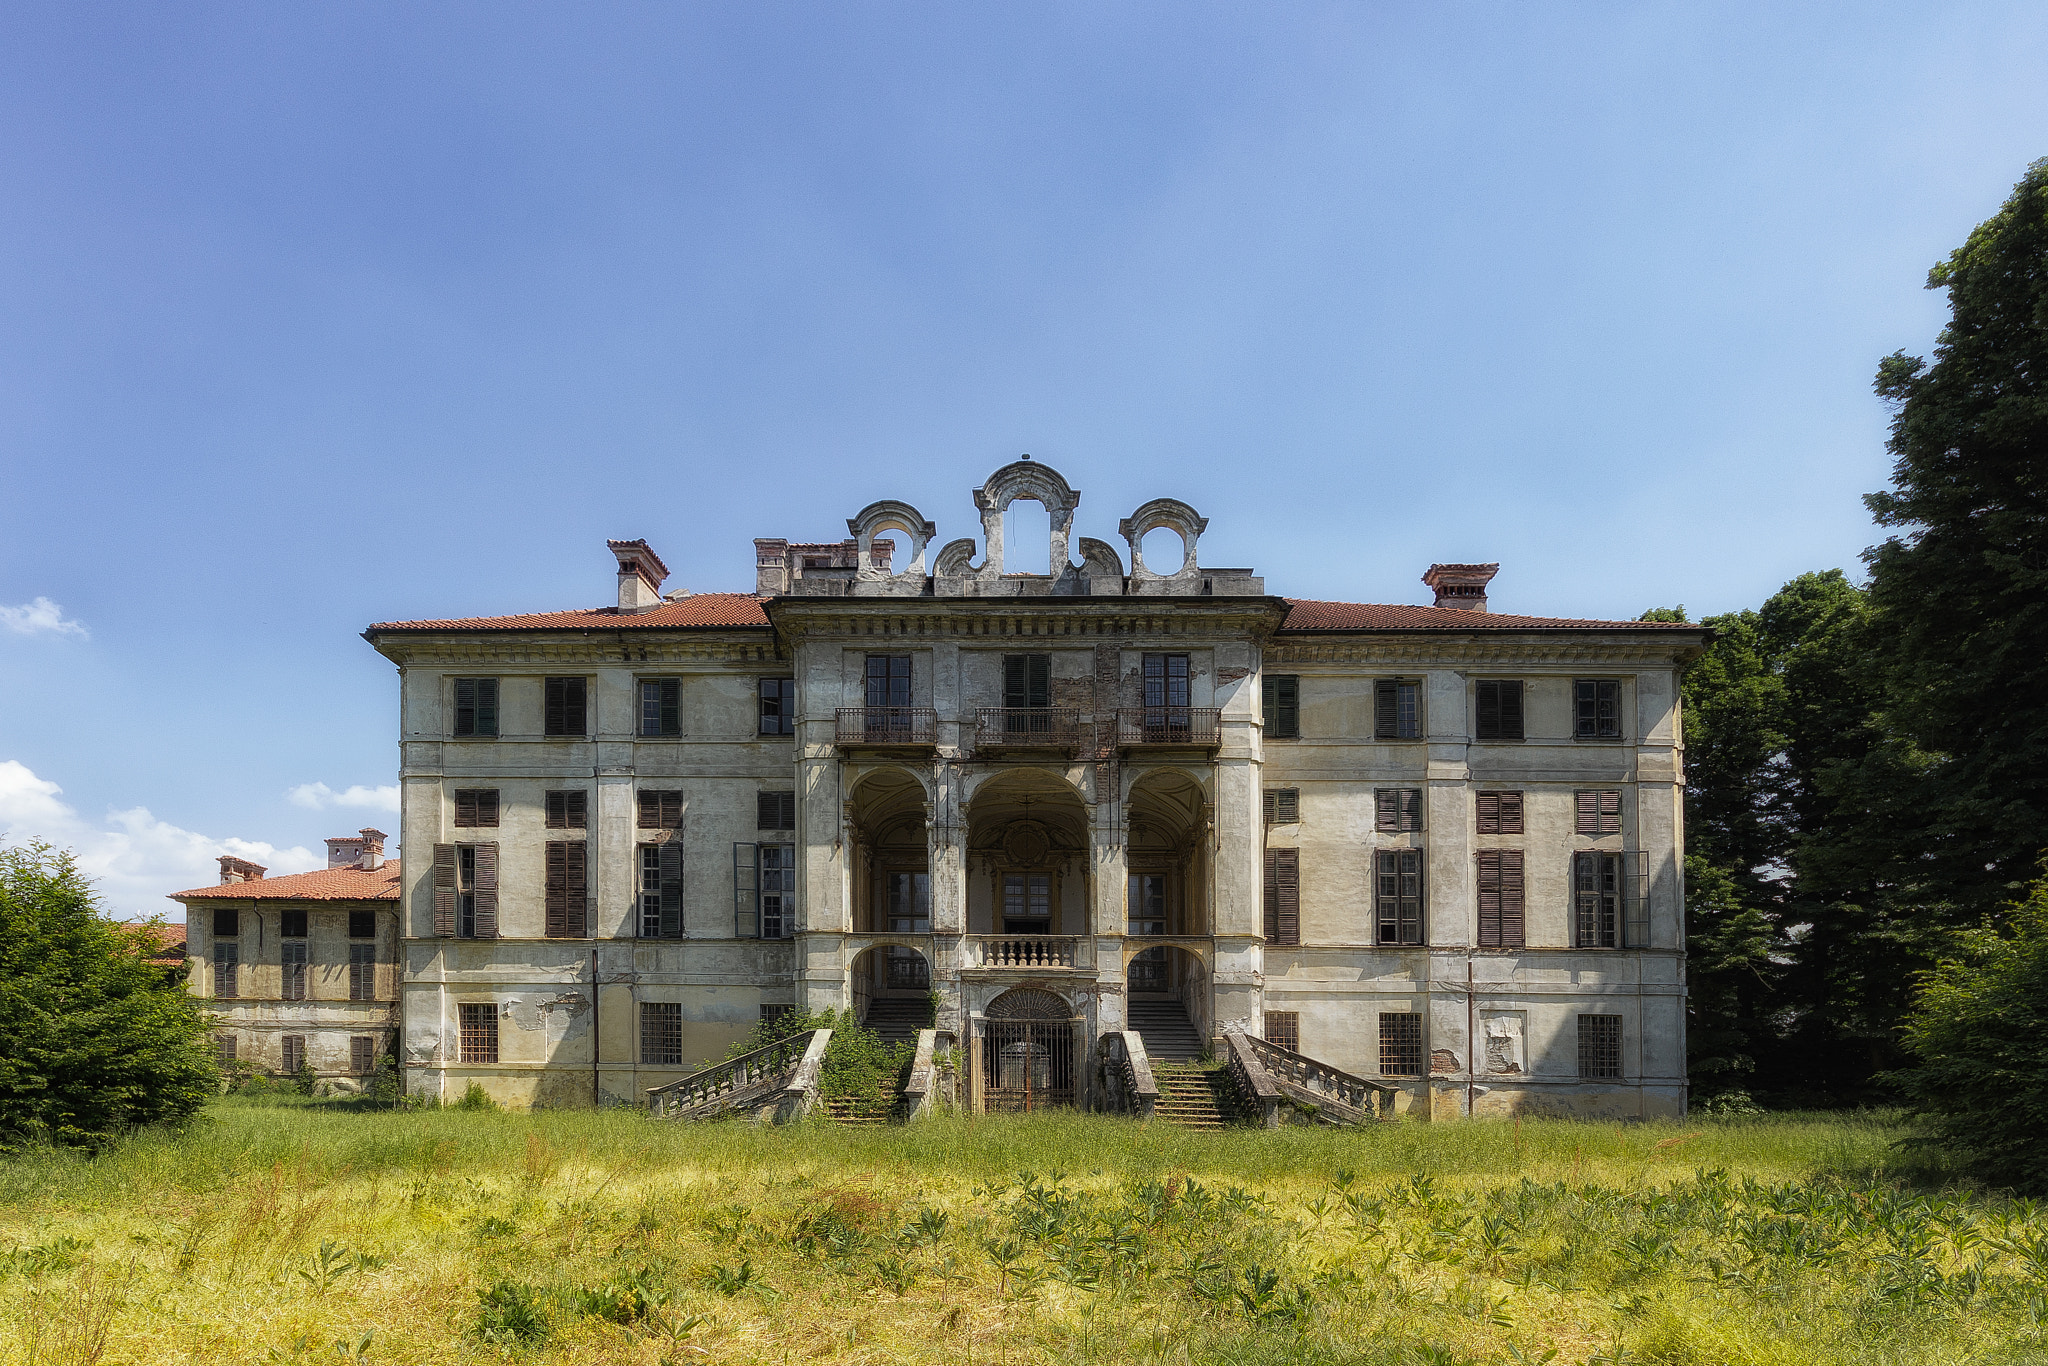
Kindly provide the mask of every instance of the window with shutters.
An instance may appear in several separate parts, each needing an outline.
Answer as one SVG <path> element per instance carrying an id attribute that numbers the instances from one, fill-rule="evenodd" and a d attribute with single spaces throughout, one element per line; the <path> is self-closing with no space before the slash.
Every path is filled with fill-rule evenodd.
<path id="1" fill-rule="evenodd" d="M 1270 849 L 1265 852 L 1264 896 L 1264 936 L 1267 942 L 1276 945 L 1300 945 L 1299 853 L 1298 849 Z"/>
<path id="2" fill-rule="evenodd" d="M 218 908 L 213 912 L 212 925 L 212 933 L 217 938 L 239 938 L 239 911 L 235 908 Z"/>
<path id="3" fill-rule="evenodd" d="M 1263 792 L 1264 819 L 1266 824 L 1292 824 L 1299 822 L 1299 788 L 1269 788 Z"/>
<path id="4" fill-rule="evenodd" d="M 281 997 L 287 1001 L 303 1001 L 307 999 L 307 987 L 309 951 L 307 941 L 303 939 L 286 939 L 281 943 L 281 962 L 282 968 Z"/>
<path id="5" fill-rule="evenodd" d="M 1051 874 L 1047 872 L 1024 871 L 1004 874 L 1001 879 L 1003 934 L 1052 934 Z"/>
<path id="6" fill-rule="evenodd" d="M 683 824 L 684 794 L 680 791 L 657 791 L 643 790 L 638 793 L 638 811 L 637 826 L 641 829 L 678 829 Z"/>
<path id="7" fill-rule="evenodd" d="M 376 913 L 372 911 L 349 911 L 348 916 L 348 927 L 349 937 L 353 939 L 373 939 L 376 934 Z"/>
<path id="8" fill-rule="evenodd" d="M 1579 1076 L 1588 1079 L 1617 1079 L 1622 1077 L 1622 1017 L 1615 1015 L 1582 1014 L 1578 1016 Z"/>
<path id="9" fill-rule="evenodd" d="M 683 932 L 682 915 L 683 846 L 674 840 L 664 844 L 644 844 L 639 846 L 639 933 L 642 938 L 681 938 Z"/>
<path id="10" fill-rule="evenodd" d="M 1620 854 L 1578 850 L 1573 856 L 1574 946 L 1584 948 L 1618 948 L 1624 887 L 1623 859 Z"/>
<path id="11" fill-rule="evenodd" d="M 357 943 L 349 945 L 349 1000 L 354 1001 L 371 1001 L 376 999 L 376 952 L 374 944 Z"/>
<path id="12" fill-rule="evenodd" d="M 460 1062 L 468 1064 L 480 1063 L 495 1064 L 499 1059 L 499 1023 L 497 1006 L 490 1004 L 459 1004 L 458 1009 Z"/>
<path id="13" fill-rule="evenodd" d="M 640 681 L 640 701 L 639 734 L 644 737 L 673 737 L 681 735 L 680 700 L 681 680 L 674 678 L 644 679 Z"/>
<path id="14" fill-rule="evenodd" d="M 765 791 L 757 794 L 757 829 L 777 831 L 782 830 L 794 830 L 796 826 L 796 794 L 792 791 Z"/>
<path id="15" fill-rule="evenodd" d="M 458 737 L 493 738 L 499 734 L 498 703 L 499 680 L 495 678 L 461 678 L 453 680 L 454 700 L 454 719 L 453 734 Z"/>
<path id="16" fill-rule="evenodd" d="M 500 823 L 500 806 L 498 789 L 461 789 L 454 792 L 454 827 L 461 828 L 497 827 Z"/>
<path id="17" fill-rule="evenodd" d="M 546 792 L 544 800 L 546 829 L 586 829 L 588 822 L 588 792 L 581 790 L 559 790 Z"/>
<path id="18" fill-rule="evenodd" d="M 758 680 L 759 707 L 758 735 L 794 735 L 796 718 L 795 682 L 793 678 L 766 678 Z"/>
<path id="19" fill-rule="evenodd" d="M 1423 827 L 1423 790 L 1419 788 L 1376 789 L 1376 830 L 1383 832 L 1420 832 Z"/>
<path id="20" fill-rule="evenodd" d="M 1419 680 L 1395 679 L 1378 679 L 1375 684 L 1374 735 L 1378 740 L 1412 740 L 1421 738 L 1420 685 Z"/>
<path id="21" fill-rule="evenodd" d="M 1476 738 L 1483 740 L 1524 740 L 1524 684 L 1519 680 L 1482 680 L 1475 685 L 1476 717 Z"/>
<path id="22" fill-rule="evenodd" d="M 587 732 L 587 679 L 580 677 L 552 677 L 544 680 L 543 731 L 546 736 L 567 737 L 584 737 Z"/>
<path id="23" fill-rule="evenodd" d="M 778 939 L 792 937 L 795 929 L 794 876 L 794 850 L 792 846 L 736 842 L 734 849 L 736 936 L 743 938 Z"/>
<path id="24" fill-rule="evenodd" d="M 1264 1015 L 1264 1037 L 1267 1042 L 1294 1052 L 1299 1052 L 1301 1048 L 1298 1012 L 1266 1011 Z"/>
<path id="25" fill-rule="evenodd" d="M 1620 834 L 1621 829 L 1621 794 L 1620 790 L 1581 790 L 1575 793 L 1576 811 L 1575 830 L 1577 834 L 1594 836 Z"/>
<path id="26" fill-rule="evenodd" d="M 681 1067 L 683 1063 L 682 1004 L 673 1002 L 642 1002 L 640 1007 L 641 1065 L 652 1067 Z"/>
<path id="27" fill-rule="evenodd" d="M 1622 734 L 1620 719 L 1620 683 L 1616 680 L 1574 680 L 1574 699 L 1575 737 L 1580 738 L 1620 738 Z"/>
<path id="28" fill-rule="evenodd" d="M 280 912 L 280 935 L 286 938 L 306 938 L 308 933 L 308 912 L 303 909 L 285 909 Z"/>
<path id="29" fill-rule="evenodd" d="M 587 844 L 583 841 L 548 842 L 545 847 L 545 936 L 555 938 L 587 938 Z"/>
<path id="30" fill-rule="evenodd" d="M 375 1071 L 376 1039 L 372 1036 L 359 1036 L 350 1037 L 350 1067 L 353 1074 L 359 1076 L 369 1076 Z"/>
<path id="31" fill-rule="evenodd" d="M 1517 791 L 1483 791 L 1476 794 L 1477 834 L 1524 834 L 1524 793 Z"/>
<path id="32" fill-rule="evenodd" d="M 1525 942 L 1524 853 L 1518 850 L 1484 850 L 1477 853 L 1478 875 L 1478 944 L 1482 947 L 1523 947 Z"/>
<path id="33" fill-rule="evenodd" d="M 1004 681 L 1004 708 L 1014 710 L 1044 709 L 1050 706 L 1050 656 L 1045 654 L 1007 655 L 1003 659 Z M 1021 726 L 1029 726 L 1030 718 L 1016 718 Z"/>
<path id="34" fill-rule="evenodd" d="M 1268 738 L 1298 738 L 1300 734 L 1299 721 L 1299 678 L 1292 675 L 1265 675 L 1262 679 L 1262 702 L 1265 733 Z"/>
<path id="35" fill-rule="evenodd" d="M 224 1065 L 233 1063 L 237 1060 L 238 1046 L 236 1038 L 232 1036 L 224 1035 L 215 1039 L 219 1061 Z"/>
<path id="36" fill-rule="evenodd" d="M 1375 900 L 1378 943 L 1385 945 L 1421 945 L 1424 941 L 1422 906 L 1422 851 L 1418 849 L 1383 849 L 1375 851 Z"/>
<path id="37" fill-rule="evenodd" d="M 1422 1016 L 1418 1013 L 1389 1013 L 1380 1013 L 1378 1018 L 1379 1038 L 1379 1071 L 1382 1076 L 1420 1077 L 1424 1071 Z"/>
<path id="38" fill-rule="evenodd" d="M 435 846 L 434 890 L 435 934 L 444 937 L 497 938 L 498 846 L 494 844 L 446 844 Z"/>
<path id="39" fill-rule="evenodd" d="M 238 984 L 239 945 L 235 943 L 217 941 L 213 947 L 214 994 L 217 998 L 234 998 L 239 996 Z"/>
<path id="40" fill-rule="evenodd" d="M 303 1035 L 284 1035 L 282 1039 L 283 1071 L 288 1074 L 295 1074 L 307 1065 L 305 1039 Z"/>

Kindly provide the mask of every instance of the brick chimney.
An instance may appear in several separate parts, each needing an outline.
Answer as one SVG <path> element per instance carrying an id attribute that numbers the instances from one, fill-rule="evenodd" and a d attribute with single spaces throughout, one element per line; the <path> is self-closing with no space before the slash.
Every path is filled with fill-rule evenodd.
<path id="1" fill-rule="evenodd" d="M 384 864 L 384 846 L 387 836 L 384 832 L 371 828 L 363 828 L 360 832 L 364 848 L 363 855 L 360 866 L 366 870 L 375 871 Z"/>
<path id="2" fill-rule="evenodd" d="M 670 572 L 644 539 L 627 541 L 608 540 L 607 545 L 617 559 L 618 579 L 618 610 L 623 613 L 641 613 L 662 606 L 661 586 Z"/>
<path id="3" fill-rule="evenodd" d="M 1498 571 L 1499 564 L 1432 564 L 1421 580 L 1435 591 L 1435 607 L 1469 610 L 1484 613 L 1488 611 L 1487 586 Z"/>
<path id="4" fill-rule="evenodd" d="M 331 837 L 326 840 L 328 869 L 356 868 L 372 872 L 382 866 L 385 833 L 373 828 L 364 828 L 355 837 Z"/>
<path id="5" fill-rule="evenodd" d="M 218 856 L 221 884 L 226 885 L 263 880 L 267 867 L 229 855 Z"/>

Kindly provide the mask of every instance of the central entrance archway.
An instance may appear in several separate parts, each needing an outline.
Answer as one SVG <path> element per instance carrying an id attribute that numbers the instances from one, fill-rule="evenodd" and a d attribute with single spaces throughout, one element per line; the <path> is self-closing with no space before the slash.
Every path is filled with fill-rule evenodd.
<path id="1" fill-rule="evenodd" d="M 990 1003 L 985 1019 L 981 1058 L 987 1113 L 1027 1113 L 1041 1109 L 1073 1106 L 1076 1100 L 1077 1058 L 1081 1022 L 1065 1000 L 1049 991 L 1017 987 Z"/>

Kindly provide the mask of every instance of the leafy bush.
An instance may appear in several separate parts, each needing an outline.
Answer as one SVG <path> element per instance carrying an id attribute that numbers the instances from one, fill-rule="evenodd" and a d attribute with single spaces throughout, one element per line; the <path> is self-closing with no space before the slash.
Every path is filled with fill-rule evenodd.
<path id="1" fill-rule="evenodd" d="M 537 1345 L 550 1337 L 551 1324 L 538 1295 L 529 1286 L 506 1280 L 500 1280 L 479 1293 L 479 1309 L 472 1326 L 472 1335 L 484 1343 L 497 1346 L 519 1347 Z"/>
<path id="2" fill-rule="evenodd" d="M 728 1058 L 736 1058 L 816 1029 L 832 1029 L 821 1071 L 819 1092 L 826 1097 L 877 1098 L 894 1091 L 906 1075 L 915 1051 L 911 1044 L 888 1045 L 876 1033 L 863 1027 L 853 1012 L 828 1009 L 816 1012 L 791 1010 L 771 1020 L 760 1021 L 748 1035 L 728 1050 Z"/>
<path id="3" fill-rule="evenodd" d="M 2025 900 L 2012 906 L 2003 929 L 1987 927 L 1961 937 L 1959 954 L 1924 976 L 1903 1033 L 1918 1066 L 1891 1075 L 1924 1128 L 1926 1140 L 1961 1157 L 1983 1180 L 2033 1194 L 2048 1193 L 2048 860 Z"/>
<path id="4" fill-rule="evenodd" d="M 461 1097 L 450 1107 L 456 1110 L 478 1112 L 496 1111 L 499 1107 L 491 1098 L 479 1082 L 472 1080 Z"/>
<path id="5" fill-rule="evenodd" d="M 0 1016 L 9 1022 L 9 1045 L 0 1052 L 0 1147 L 43 1141 L 98 1148 L 137 1126 L 185 1121 L 219 1091 L 220 1077 L 207 1014 L 182 984 L 146 956 L 155 948 L 141 935 L 124 931 L 99 913 L 93 893 L 70 854 L 36 843 L 0 849 Z"/>

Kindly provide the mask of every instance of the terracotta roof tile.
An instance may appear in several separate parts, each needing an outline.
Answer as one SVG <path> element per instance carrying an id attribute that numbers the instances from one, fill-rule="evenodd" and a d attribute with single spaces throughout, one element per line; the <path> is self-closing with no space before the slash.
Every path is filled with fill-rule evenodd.
<path id="1" fill-rule="evenodd" d="M 589 630 L 623 630 L 768 627 L 769 623 L 759 601 L 753 594 L 703 593 L 669 602 L 646 612 L 632 613 L 610 607 L 480 618 L 386 622 L 372 625 L 365 634 L 389 631 L 578 629 Z"/>
<path id="2" fill-rule="evenodd" d="M 1475 611 L 1457 608 L 1364 604 L 1288 599 L 1291 608 L 1280 629 L 1284 631 L 1463 630 L 1577 629 L 1705 630 L 1698 624 L 1577 619 L 1557 619 Z"/>
<path id="3" fill-rule="evenodd" d="M 374 872 L 351 867 L 327 869 L 248 882 L 208 886 L 169 894 L 173 900 L 228 898 L 233 899 L 315 901 L 398 901 L 399 893 L 400 861 L 389 861 Z"/>
<path id="4" fill-rule="evenodd" d="M 183 924 L 152 923 L 141 921 L 121 922 L 120 929 L 146 935 L 155 942 L 156 948 L 149 956 L 168 965 L 182 965 L 187 956 L 187 931 Z"/>

